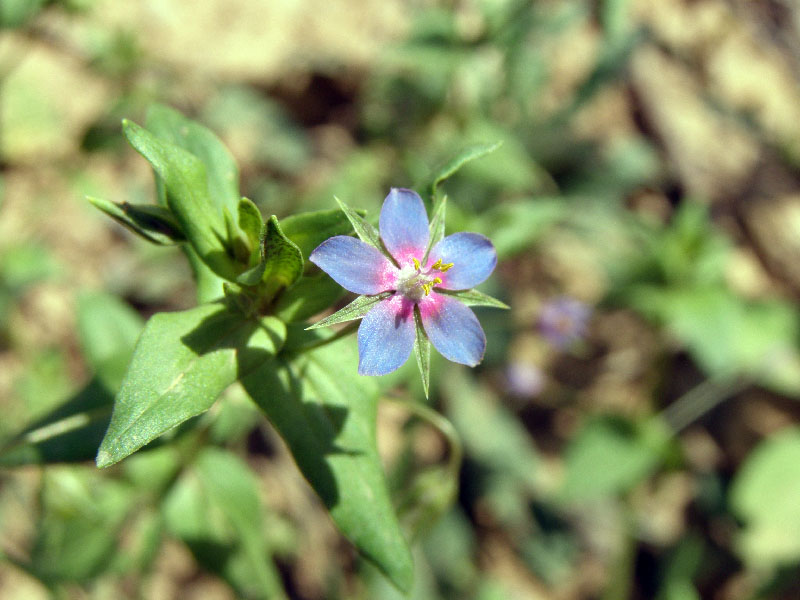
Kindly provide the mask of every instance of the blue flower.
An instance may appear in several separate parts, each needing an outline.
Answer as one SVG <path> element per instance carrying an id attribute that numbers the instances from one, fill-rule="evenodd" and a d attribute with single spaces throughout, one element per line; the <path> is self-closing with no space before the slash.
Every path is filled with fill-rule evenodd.
<path id="1" fill-rule="evenodd" d="M 443 238 L 428 250 L 430 235 L 427 213 L 419 195 L 412 190 L 393 188 L 384 200 L 379 219 L 380 238 L 387 253 L 355 237 L 338 236 L 325 240 L 308 258 L 346 289 L 357 294 L 372 296 L 388 292 L 388 296 L 375 304 L 363 318 L 358 331 L 359 373 L 363 375 L 381 375 L 394 371 L 407 361 L 414 346 L 417 330 L 414 313 L 418 311 L 427 338 L 444 357 L 454 362 L 474 366 L 482 360 L 486 343 L 485 335 L 474 313 L 453 296 L 440 292 L 468 290 L 484 281 L 495 268 L 497 260 L 495 248 L 485 236 L 475 233 L 457 233 Z"/>

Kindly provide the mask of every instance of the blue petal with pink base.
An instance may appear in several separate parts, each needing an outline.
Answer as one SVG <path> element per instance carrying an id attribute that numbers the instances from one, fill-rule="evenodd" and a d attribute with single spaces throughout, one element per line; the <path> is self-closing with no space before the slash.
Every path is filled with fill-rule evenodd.
<path id="1" fill-rule="evenodd" d="M 394 293 L 376 304 L 363 318 L 358 331 L 359 355 L 359 373 L 363 375 L 382 375 L 394 371 L 405 363 L 412 351 L 416 334 L 413 311 L 418 308 L 425 333 L 435 348 L 448 360 L 474 367 L 482 360 L 486 343 L 485 335 L 474 313 L 454 297 L 439 292 L 470 289 L 486 280 L 495 268 L 497 260 L 495 248 L 486 237 L 476 233 L 457 233 L 446 237 L 433 246 L 426 260 L 425 256 L 430 238 L 428 218 L 423 201 L 415 191 L 394 187 L 387 196 L 382 207 L 379 223 L 380 237 L 393 262 L 378 249 L 353 237 L 337 236 L 325 241 L 312 252 L 308 258 L 347 290 L 368 296 L 390 291 Z"/>

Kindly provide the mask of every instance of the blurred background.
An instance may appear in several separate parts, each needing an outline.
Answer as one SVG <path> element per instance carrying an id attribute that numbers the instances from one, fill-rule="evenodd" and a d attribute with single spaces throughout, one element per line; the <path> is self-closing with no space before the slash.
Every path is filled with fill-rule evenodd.
<path id="1" fill-rule="evenodd" d="M 133 343 L 144 319 L 158 311 L 188 308 L 195 303 L 190 271 L 179 249 L 149 245 L 92 208 L 84 196 L 148 203 L 153 199 L 152 172 L 120 134 L 123 116 L 141 123 L 151 102 L 165 102 L 209 127 L 226 142 L 241 167 L 241 190 L 269 216 L 334 207 L 333 194 L 375 217 L 390 186 L 423 188 L 436 168 L 467 145 L 503 141 L 498 151 L 469 164 L 442 186 L 448 197 L 448 231 L 477 231 L 492 237 L 501 260 L 482 290 L 506 301 L 512 310 L 476 309 L 489 339 L 486 359 L 473 371 L 435 360 L 430 405 L 451 420 L 465 447 L 452 508 L 402 497 L 409 474 L 444 465 L 450 456 L 445 438 L 405 409 L 402 402 L 424 400 L 414 362 L 382 381 L 385 399 L 377 434 L 402 514 L 416 524 L 416 587 L 411 597 L 421 599 L 800 599 L 800 319 L 800 7 L 791 0 L 411 0 L 354 1 L 160 0 L 1 0 L 0 5 L 0 590 L 0 598 L 266 598 L 245 569 L 218 559 L 231 535 L 222 507 L 204 507 L 202 547 L 190 544 L 177 513 L 196 509 L 157 485 L 161 450 L 145 451 L 102 473 L 59 446 L 20 449 L 14 438 L 65 402 L 86 397 L 109 337 Z M 210 413 L 212 442 L 236 452 L 255 475 L 261 525 L 254 527 L 289 599 L 402 597 L 342 540 L 277 437 L 234 385 Z M 101 406 L 90 417 L 101 437 L 109 413 Z M 408 506 L 431 511 L 408 517 Z"/>

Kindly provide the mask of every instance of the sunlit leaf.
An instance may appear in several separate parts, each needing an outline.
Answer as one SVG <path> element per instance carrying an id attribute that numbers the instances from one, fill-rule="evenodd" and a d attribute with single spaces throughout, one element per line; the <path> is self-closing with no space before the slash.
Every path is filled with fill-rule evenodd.
<path id="1" fill-rule="evenodd" d="M 266 317 L 258 321 L 245 319 L 241 313 L 222 304 L 211 304 L 180 312 L 155 314 L 148 322 L 140 338 L 116 401 L 110 426 L 98 453 L 97 465 L 103 467 L 117 462 L 182 422 L 207 410 L 227 386 L 273 357 L 283 344 L 286 331 L 284 323 L 273 317 Z"/>
<path id="2" fill-rule="evenodd" d="M 394 513 L 376 444 L 375 430 L 376 426 L 377 388 L 374 380 L 356 375 L 357 358 L 350 340 L 342 340 L 285 362 L 276 371 L 273 364 L 265 365 L 243 380 L 245 388 L 286 442 L 300 469 L 324 503 L 340 530 L 363 554 L 377 565 L 401 589 L 408 590 L 413 580 L 413 566 L 410 552 Z"/>

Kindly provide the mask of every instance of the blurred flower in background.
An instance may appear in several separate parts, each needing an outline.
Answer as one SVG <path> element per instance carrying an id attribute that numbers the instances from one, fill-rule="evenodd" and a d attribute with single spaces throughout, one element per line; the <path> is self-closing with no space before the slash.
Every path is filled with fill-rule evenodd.
<path id="1" fill-rule="evenodd" d="M 538 396 L 544 389 L 546 382 L 546 377 L 542 370 L 537 366 L 527 361 L 516 361 L 509 364 L 505 371 L 505 381 L 507 390 L 511 395 L 521 398 L 532 398 Z"/>
<path id="2" fill-rule="evenodd" d="M 590 306 L 572 297 L 562 296 L 547 302 L 543 307 L 539 316 L 538 326 L 541 333 L 553 346 L 560 350 L 566 349 L 583 339 L 587 331 L 589 320 L 592 314 L 592 310 Z"/>

